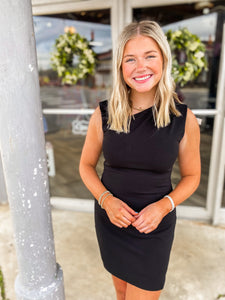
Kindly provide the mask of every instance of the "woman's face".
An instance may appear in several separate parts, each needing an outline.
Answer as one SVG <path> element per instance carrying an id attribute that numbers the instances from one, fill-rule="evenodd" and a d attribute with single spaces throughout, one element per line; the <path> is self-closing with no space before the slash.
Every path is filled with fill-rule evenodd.
<path id="1" fill-rule="evenodd" d="M 138 35 L 126 43 L 124 50 L 122 62 L 122 71 L 123 77 L 126 83 L 131 89 L 132 92 L 141 93 L 147 93 L 151 92 L 155 93 L 158 84 L 161 78 L 163 69 L 163 58 L 160 49 L 154 39 L 146 36 Z"/>

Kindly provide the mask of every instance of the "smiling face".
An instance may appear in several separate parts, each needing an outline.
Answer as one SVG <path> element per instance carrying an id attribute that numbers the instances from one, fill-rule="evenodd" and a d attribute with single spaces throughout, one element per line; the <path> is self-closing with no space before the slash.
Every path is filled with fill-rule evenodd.
<path id="1" fill-rule="evenodd" d="M 159 47 L 155 40 L 146 36 L 138 35 L 126 43 L 124 50 L 122 62 L 122 72 L 124 80 L 131 89 L 132 98 L 141 94 L 145 94 L 146 96 L 150 96 L 152 100 L 153 100 L 157 86 L 161 78 L 163 70 L 163 58 Z"/>

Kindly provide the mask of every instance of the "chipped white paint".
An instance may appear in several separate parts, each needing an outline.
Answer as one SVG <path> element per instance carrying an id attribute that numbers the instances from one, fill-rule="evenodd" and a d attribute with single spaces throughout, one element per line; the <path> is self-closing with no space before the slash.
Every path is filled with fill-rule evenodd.
<path id="1" fill-rule="evenodd" d="M 9 200 L 8 199 L 6 188 L 4 175 L 2 163 L 1 154 L 0 152 L 0 205 L 1 203 L 5 203 Z"/>
<path id="2" fill-rule="evenodd" d="M 30 65 L 29 63 L 29 67 L 28 65 L 30 71 L 33 72 L 34 68 L 31 63 Z"/>
<path id="3" fill-rule="evenodd" d="M 42 110 L 40 102 L 40 94 L 32 19 L 32 10 L 30 0 L 0 0 L 0 44 L 5 46 L 0 48 L 0 61 L 4 63 L 4 71 L 0 73 L 1 91 L 0 112 L 0 146 L 11 211 L 13 224 L 18 263 L 18 275 L 15 286 L 17 300 L 64 300 L 63 276 L 62 271 L 56 264 L 52 225 L 51 220 L 51 209 L 49 200 L 48 181 L 46 158 L 45 141 L 42 123 Z M 5 24 L 10 24 L 6 29 Z"/>
<path id="4" fill-rule="evenodd" d="M 28 204 L 28 209 L 32 208 L 31 207 L 31 202 L 28 198 L 27 202 Z"/>

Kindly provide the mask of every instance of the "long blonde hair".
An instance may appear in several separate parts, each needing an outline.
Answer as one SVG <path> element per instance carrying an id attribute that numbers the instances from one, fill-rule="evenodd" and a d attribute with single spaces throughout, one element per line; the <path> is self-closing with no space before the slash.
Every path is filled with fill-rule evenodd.
<path id="1" fill-rule="evenodd" d="M 171 75 L 172 61 L 171 51 L 165 35 L 159 25 L 153 21 L 142 21 L 138 23 L 132 23 L 126 26 L 120 35 L 114 57 L 113 68 L 114 84 L 112 93 L 108 105 L 108 115 L 109 113 L 108 123 L 109 129 L 119 132 L 123 132 L 128 133 L 130 129 L 130 124 L 132 116 L 131 113 L 131 102 L 129 98 L 129 88 L 124 81 L 122 73 L 122 62 L 124 49 L 127 42 L 138 35 L 141 35 L 149 37 L 155 40 L 161 51 L 163 59 L 163 70 L 162 75 L 157 87 L 153 109 L 155 124 L 158 128 L 167 126 L 170 122 L 170 112 L 177 116 L 181 115 L 179 111 L 176 108 L 175 101 L 180 102 L 175 91 L 175 85 Z"/>

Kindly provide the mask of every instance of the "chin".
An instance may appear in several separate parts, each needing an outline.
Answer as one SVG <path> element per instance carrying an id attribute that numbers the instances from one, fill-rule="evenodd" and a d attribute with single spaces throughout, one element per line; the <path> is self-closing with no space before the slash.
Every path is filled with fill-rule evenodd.
<path id="1" fill-rule="evenodd" d="M 136 87 L 132 89 L 135 90 L 137 92 L 142 93 L 146 93 L 152 90 L 154 87 L 147 87 L 143 88 L 145 87 L 141 88 L 142 87 L 136 88 Z"/>

